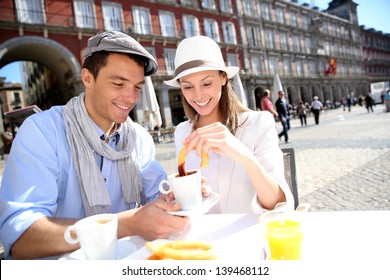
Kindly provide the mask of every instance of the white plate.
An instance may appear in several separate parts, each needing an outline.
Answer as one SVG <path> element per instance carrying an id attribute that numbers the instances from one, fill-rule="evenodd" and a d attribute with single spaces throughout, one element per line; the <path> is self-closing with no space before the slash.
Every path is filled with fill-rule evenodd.
<path id="1" fill-rule="evenodd" d="M 143 247 L 131 254 L 126 257 L 126 259 L 139 260 L 145 260 L 153 254 L 146 246 L 143 246 Z M 164 239 L 157 239 L 151 242 L 160 242 L 164 243 L 168 242 L 172 242 L 174 240 Z"/>
<path id="2" fill-rule="evenodd" d="M 184 211 L 168 211 L 169 214 L 180 216 L 184 216 L 201 215 L 206 213 L 220 200 L 220 196 L 218 193 L 212 192 L 208 197 L 203 200 L 202 204 L 199 208 L 191 210 Z"/>
<path id="3" fill-rule="evenodd" d="M 131 243 L 129 238 L 125 238 L 118 240 L 117 249 L 117 260 L 125 259 L 128 256 L 133 253 L 137 250 L 137 247 L 133 244 Z M 65 255 L 59 258 L 61 260 L 85 260 L 85 256 L 81 249 L 79 249 L 71 253 Z"/>
<path id="4" fill-rule="evenodd" d="M 233 249 L 225 244 L 224 242 L 220 242 L 212 242 L 218 260 L 235 260 L 237 256 L 236 253 L 239 249 L 239 247 Z M 131 254 L 126 257 L 126 259 L 137 260 L 146 260 L 153 254 L 145 245 L 143 247 Z M 264 247 L 261 247 L 259 251 L 255 251 L 255 253 L 246 253 L 246 258 L 252 259 L 265 260 L 267 259 L 267 255 Z M 175 240 L 163 239 L 158 239 L 151 242 L 167 243 Z"/>

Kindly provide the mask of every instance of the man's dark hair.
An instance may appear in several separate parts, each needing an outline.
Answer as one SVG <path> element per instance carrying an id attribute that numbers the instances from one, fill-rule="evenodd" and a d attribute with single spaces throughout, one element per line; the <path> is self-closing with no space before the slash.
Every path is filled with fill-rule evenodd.
<path id="1" fill-rule="evenodd" d="M 114 52 L 100 51 L 94 53 L 90 56 L 86 58 L 83 64 L 82 68 L 85 68 L 89 70 L 95 79 L 96 79 L 101 68 L 105 66 L 107 62 L 108 56 Z M 145 67 L 146 63 L 146 58 L 140 57 L 142 56 L 132 54 L 124 53 L 119 53 L 127 56 L 131 59 L 135 61 L 139 66 L 144 67 Z"/>

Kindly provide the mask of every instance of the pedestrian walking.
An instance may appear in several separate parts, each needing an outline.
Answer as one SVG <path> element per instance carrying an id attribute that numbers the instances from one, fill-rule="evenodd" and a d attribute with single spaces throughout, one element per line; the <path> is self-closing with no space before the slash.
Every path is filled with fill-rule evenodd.
<path id="1" fill-rule="evenodd" d="M 281 141 L 281 137 L 284 136 L 285 140 L 285 144 L 289 142 L 288 133 L 288 131 L 290 128 L 289 112 L 287 102 L 285 98 L 285 94 L 284 91 L 279 91 L 278 94 L 279 98 L 278 99 L 275 103 L 275 105 L 278 115 L 280 121 L 283 127 L 283 129 L 278 135 L 278 136 Z"/>
<path id="2" fill-rule="evenodd" d="M 320 112 L 323 108 L 323 106 L 322 102 L 318 100 L 318 96 L 314 96 L 314 99 L 311 105 L 311 109 L 314 115 L 315 120 L 315 124 L 318 125 L 319 123 L 319 118 Z"/>
<path id="3" fill-rule="evenodd" d="M 365 97 L 365 104 L 367 111 L 368 114 L 370 111 L 370 109 L 372 113 L 373 111 L 373 104 L 374 100 L 373 99 L 370 95 L 371 94 L 367 94 Z"/>
<path id="4" fill-rule="evenodd" d="M 297 113 L 299 117 L 301 124 L 301 126 L 306 125 L 307 125 L 307 108 L 303 101 L 300 101 L 299 105 L 297 107 Z"/>
<path id="5" fill-rule="evenodd" d="M 348 112 L 351 112 L 352 100 L 351 96 L 349 94 L 347 97 L 347 102 Z"/>

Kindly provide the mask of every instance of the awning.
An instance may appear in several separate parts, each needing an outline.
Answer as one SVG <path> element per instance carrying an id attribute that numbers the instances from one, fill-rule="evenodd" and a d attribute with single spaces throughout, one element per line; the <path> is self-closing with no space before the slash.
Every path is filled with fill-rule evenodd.
<path id="1" fill-rule="evenodd" d="M 31 105 L 23 108 L 7 112 L 4 113 L 4 119 L 8 121 L 13 124 L 21 125 L 21 124 L 26 118 L 35 113 L 42 112 L 42 111 L 39 107 L 35 105 Z"/>

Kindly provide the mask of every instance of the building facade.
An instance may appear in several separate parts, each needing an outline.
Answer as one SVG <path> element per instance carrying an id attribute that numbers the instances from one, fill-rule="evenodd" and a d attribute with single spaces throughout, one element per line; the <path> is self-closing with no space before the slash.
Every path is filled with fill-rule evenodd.
<path id="1" fill-rule="evenodd" d="M 295 0 L 288 1 L 276 0 L 149 0 L 115 1 L 81 0 L 58 1 L 38 0 L 2 0 L 0 4 L 0 46 L 3 51 L 0 56 L 0 67 L 15 61 L 33 61 L 33 65 L 26 64 L 25 88 L 27 105 L 39 104 L 42 109 L 58 104 L 64 104 L 68 99 L 82 91 L 80 75 L 83 60 L 82 53 L 89 37 L 103 30 L 117 30 L 127 33 L 135 38 L 158 59 L 159 71 L 152 78 L 160 107 L 164 127 L 172 127 L 185 119 L 180 90 L 168 88 L 163 82 L 173 76 L 175 51 L 178 43 L 184 38 L 196 35 L 207 35 L 219 43 L 227 64 L 241 67 L 240 76 L 246 92 L 248 107 L 255 110 L 259 108 L 260 96 L 254 93 L 267 88 L 272 89 L 274 76 L 278 73 L 290 104 L 297 104 L 301 100 L 309 103 L 315 94 L 323 101 L 336 102 L 348 94 L 358 96 L 367 93 L 371 81 L 389 80 L 390 40 L 389 34 L 374 34 L 382 42 L 380 47 L 383 69 L 377 74 L 366 73 L 370 67 L 365 59 L 369 47 L 364 38 L 365 29 L 358 24 L 357 4 L 350 0 L 332 0 L 326 12 L 305 4 L 300 4 Z M 130 115 L 138 122 L 144 123 L 141 103 Z"/>

